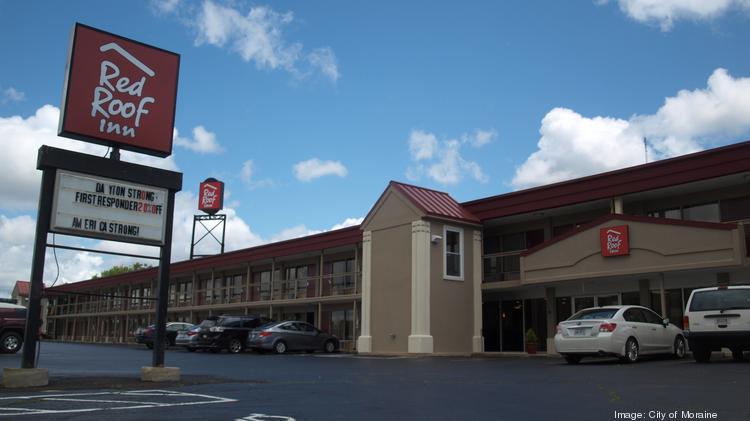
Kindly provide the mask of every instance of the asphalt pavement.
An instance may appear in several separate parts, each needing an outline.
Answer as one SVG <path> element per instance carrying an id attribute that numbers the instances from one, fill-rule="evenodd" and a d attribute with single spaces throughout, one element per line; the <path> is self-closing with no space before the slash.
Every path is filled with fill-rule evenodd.
<path id="1" fill-rule="evenodd" d="M 315 420 L 667 420 L 715 419 L 724 421 L 749 419 L 750 363 L 715 358 L 711 364 L 695 364 L 692 359 L 678 360 L 655 358 L 629 365 L 613 360 L 595 360 L 571 367 L 558 358 L 367 357 L 344 354 L 300 354 L 278 355 L 247 353 L 238 355 L 189 352 L 171 347 L 166 356 L 167 365 L 180 367 L 184 379 L 180 383 L 148 384 L 138 381 L 140 367 L 150 365 L 152 354 L 145 347 L 71 344 L 43 342 L 38 366 L 50 370 L 51 383 L 49 387 L 18 391 L 0 388 L 0 419 L 89 420 L 246 420 L 250 421 Z M 0 355 L 2 367 L 20 367 L 21 354 Z"/>

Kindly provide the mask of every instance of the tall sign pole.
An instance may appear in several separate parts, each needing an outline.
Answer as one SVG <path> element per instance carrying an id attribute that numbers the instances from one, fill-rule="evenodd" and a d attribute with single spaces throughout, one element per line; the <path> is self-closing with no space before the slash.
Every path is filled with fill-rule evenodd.
<path id="1" fill-rule="evenodd" d="M 172 232 L 175 191 L 170 191 L 168 196 L 167 213 L 167 220 L 165 228 L 165 244 L 161 246 L 160 255 L 160 264 L 158 274 L 158 291 L 156 319 L 156 329 L 152 367 L 164 367 L 165 360 L 164 356 L 166 341 L 166 327 L 169 291 L 171 248 Z"/>
<path id="2" fill-rule="evenodd" d="M 42 179 L 39 200 L 39 207 L 32 261 L 30 281 L 30 289 L 29 304 L 24 334 L 24 343 L 21 368 L 36 368 L 36 354 L 39 331 L 41 327 L 41 301 L 43 286 L 44 263 L 46 251 L 47 234 L 50 226 L 51 214 L 51 200 L 54 190 L 55 176 L 54 172 L 44 171 Z"/>

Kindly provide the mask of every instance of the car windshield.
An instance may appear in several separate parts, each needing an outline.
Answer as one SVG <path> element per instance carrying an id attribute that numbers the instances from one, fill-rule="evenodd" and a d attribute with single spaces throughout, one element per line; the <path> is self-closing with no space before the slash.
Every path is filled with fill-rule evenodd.
<path id="1" fill-rule="evenodd" d="M 208 328 L 213 327 L 216 325 L 216 320 L 212 319 L 206 319 L 201 322 L 199 326 L 202 327 Z"/>
<path id="2" fill-rule="evenodd" d="M 261 325 L 256 328 L 260 330 L 265 329 L 272 327 L 278 323 L 273 321 Z"/>
<path id="3" fill-rule="evenodd" d="M 580 311 L 569 318 L 568 320 L 578 320 L 601 319 L 609 319 L 613 317 L 618 310 L 619 309 L 586 309 Z"/>
<path id="4" fill-rule="evenodd" d="M 708 311 L 719 310 L 742 309 L 750 309 L 750 289 L 720 289 L 698 292 L 694 293 L 690 306 L 690 311 Z"/>

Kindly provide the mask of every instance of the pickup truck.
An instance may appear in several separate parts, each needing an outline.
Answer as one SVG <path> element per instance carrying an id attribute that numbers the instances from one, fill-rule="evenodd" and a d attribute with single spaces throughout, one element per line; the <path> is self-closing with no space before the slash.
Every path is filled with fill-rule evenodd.
<path id="1" fill-rule="evenodd" d="M 23 306 L 12 304 L 0 303 L 0 353 L 16 353 L 22 348 L 24 336 L 24 332 L 26 321 L 27 309 Z"/>

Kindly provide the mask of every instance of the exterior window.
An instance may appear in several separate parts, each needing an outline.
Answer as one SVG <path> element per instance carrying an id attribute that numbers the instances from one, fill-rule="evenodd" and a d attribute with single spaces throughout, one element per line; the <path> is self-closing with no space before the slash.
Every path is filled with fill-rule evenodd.
<path id="1" fill-rule="evenodd" d="M 685 206 L 679 208 L 656 210 L 648 212 L 646 216 L 673 219 L 678 219 L 694 221 L 714 222 L 718 222 L 721 220 L 721 216 L 718 202 L 713 202 L 704 204 Z"/>
<path id="2" fill-rule="evenodd" d="M 463 229 L 445 226 L 444 231 L 444 278 L 452 280 L 463 280 Z"/>
<path id="3" fill-rule="evenodd" d="M 350 309 L 346 310 L 337 310 L 331 311 L 331 334 L 335 335 L 341 340 L 353 340 L 353 311 Z"/>
<path id="4" fill-rule="evenodd" d="M 710 203 L 686 207 L 683 208 L 683 219 L 686 220 L 713 222 L 719 222 L 720 218 L 719 205 L 717 202 Z"/>

